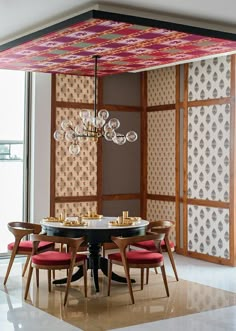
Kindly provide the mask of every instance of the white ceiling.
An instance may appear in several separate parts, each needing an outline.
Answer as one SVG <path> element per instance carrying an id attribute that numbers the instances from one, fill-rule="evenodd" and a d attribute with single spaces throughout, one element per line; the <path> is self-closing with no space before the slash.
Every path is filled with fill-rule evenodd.
<path id="1" fill-rule="evenodd" d="M 113 11 L 111 6 L 117 6 L 130 9 L 122 12 L 126 14 L 143 16 L 180 23 L 187 24 L 216 29 L 233 33 L 236 33 L 236 0 L 142 0 L 106 0 L 100 1 L 78 0 L 0 0 L 0 45 L 8 41 L 56 22 L 61 21 L 65 18 L 74 16 L 78 14 L 82 11 L 93 8 L 98 2 L 101 6 L 97 9 Z M 135 9 L 140 12 L 135 12 Z"/>

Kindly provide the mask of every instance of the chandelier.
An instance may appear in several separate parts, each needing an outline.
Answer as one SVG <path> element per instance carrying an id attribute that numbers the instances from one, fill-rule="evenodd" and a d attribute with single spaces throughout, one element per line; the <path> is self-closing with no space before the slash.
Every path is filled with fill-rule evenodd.
<path id="1" fill-rule="evenodd" d="M 94 64 L 94 110 L 86 109 L 81 109 L 79 112 L 78 124 L 77 122 L 75 126 L 70 119 L 66 119 L 61 122 L 61 128 L 54 132 L 54 139 L 58 141 L 67 141 L 69 144 L 69 152 L 73 155 L 78 155 L 80 152 L 81 145 L 88 142 L 98 142 L 99 138 L 105 138 L 106 141 L 112 142 L 118 145 L 122 145 L 128 142 L 135 142 L 138 137 L 136 131 L 130 131 L 125 134 L 116 131 L 120 128 L 120 121 L 116 118 L 112 118 L 108 120 L 109 116 L 109 112 L 105 109 L 97 110 L 97 76 L 98 58 L 101 56 L 95 55 L 93 57 L 95 61 Z"/>

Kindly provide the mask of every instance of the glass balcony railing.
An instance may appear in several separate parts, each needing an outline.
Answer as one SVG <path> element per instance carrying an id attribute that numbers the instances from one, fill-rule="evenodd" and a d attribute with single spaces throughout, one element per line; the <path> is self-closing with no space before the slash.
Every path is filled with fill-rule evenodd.
<path id="1" fill-rule="evenodd" d="M 0 140 L 0 162 L 3 161 L 22 161 L 23 159 L 23 141 L 11 140 Z"/>

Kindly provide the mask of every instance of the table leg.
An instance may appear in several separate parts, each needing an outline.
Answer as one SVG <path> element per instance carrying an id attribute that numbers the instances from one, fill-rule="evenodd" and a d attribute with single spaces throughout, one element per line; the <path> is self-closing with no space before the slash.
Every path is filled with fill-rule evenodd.
<path id="1" fill-rule="evenodd" d="M 89 244 L 89 265 L 90 267 L 93 271 L 94 284 L 95 286 L 96 292 L 99 292 L 98 272 L 98 270 L 100 266 L 100 259 L 101 255 L 100 254 L 101 248 L 101 244 L 97 243 L 98 244 Z"/>

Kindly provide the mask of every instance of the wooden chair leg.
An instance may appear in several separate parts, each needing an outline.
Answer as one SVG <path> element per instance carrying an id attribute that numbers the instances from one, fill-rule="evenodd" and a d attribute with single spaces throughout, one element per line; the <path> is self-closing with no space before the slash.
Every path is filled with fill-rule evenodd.
<path id="1" fill-rule="evenodd" d="M 4 281 L 4 285 L 6 285 L 11 269 L 15 258 L 15 254 L 16 256 L 15 252 L 12 251 L 12 252 L 8 266 Z"/>
<path id="2" fill-rule="evenodd" d="M 146 271 L 146 284 L 148 284 L 149 280 L 149 268 L 147 268 Z"/>
<path id="3" fill-rule="evenodd" d="M 72 266 L 68 271 L 68 274 L 66 287 L 64 299 L 64 306 L 66 305 L 68 296 L 69 289 L 71 281 L 73 270 Z"/>
<path id="4" fill-rule="evenodd" d="M 144 280 L 144 268 L 141 268 L 141 290 L 143 290 Z M 148 267 L 147 269 L 149 269 Z"/>
<path id="5" fill-rule="evenodd" d="M 169 291 L 167 279 L 164 264 L 162 267 L 161 265 L 161 270 L 164 283 L 166 291 L 167 296 L 169 297 Z"/>
<path id="6" fill-rule="evenodd" d="M 108 265 L 108 291 L 107 295 L 110 296 L 111 281 L 112 271 L 112 264 L 111 260 L 109 260 Z"/>
<path id="7" fill-rule="evenodd" d="M 51 292 L 51 270 L 48 270 L 48 291 Z"/>
<path id="8" fill-rule="evenodd" d="M 132 303 L 133 304 L 135 303 L 134 298 L 132 287 L 131 282 L 130 276 L 129 269 L 125 260 L 123 260 L 123 263 L 125 271 L 126 278 L 129 291 Z"/>
<path id="9" fill-rule="evenodd" d="M 30 261 L 30 256 L 27 256 L 27 257 L 24 267 L 22 274 L 22 277 L 24 277 L 26 271 Z"/>
<path id="10" fill-rule="evenodd" d="M 38 289 L 39 287 L 39 269 L 36 269 L 36 285 Z"/>
<path id="11" fill-rule="evenodd" d="M 84 284 L 84 294 L 86 298 L 87 296 L 87 262 L 86 260 L 83 266 L 83 270 Z"/>
<path id="12" fill-rule="evenodd" d="M 33 271 L 33 268 L 34 267 L 30 266 L 28 274 L 26 286 L 25 291 L 25 292 L 24 298 L 26 301 L 28 293 L 30 285 L 32 275 Z"/>
<path id="13" fill-rule="evenodd" d="M 175 277 L 177 281 L 179 280 L 176 267 L 175 263 L 171 249 L 168 238 L 165 238 L 165 243 L 167 248 L 167 252 L 169 256 L 170 260 L 175 276 Z"/>

